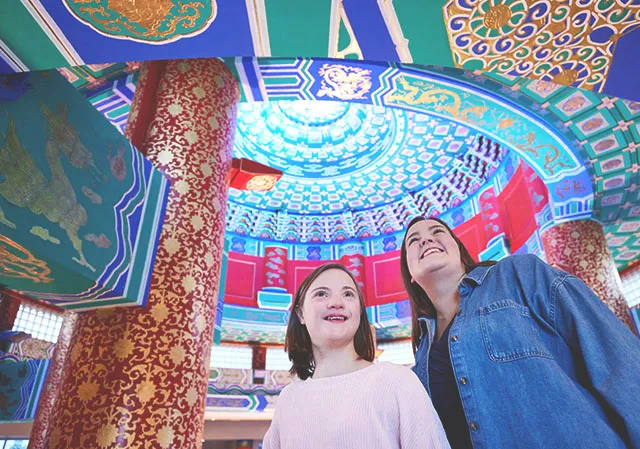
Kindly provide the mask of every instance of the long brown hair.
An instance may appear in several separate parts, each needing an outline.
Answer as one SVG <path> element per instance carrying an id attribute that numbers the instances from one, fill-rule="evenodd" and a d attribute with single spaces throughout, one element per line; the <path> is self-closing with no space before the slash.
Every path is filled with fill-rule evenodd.
<path id="1" fill-rule="evenodd" d="M 406 239 L 412 226 L 419 222 L 426 220 L 432 220 L 440 224 L 445 227 L 456 243 L 460 252 L 461 261 L 464 267 L 465 273 L 469 273 L 473 269 L 478 266 L 492 266 L 498 262 L 492 260 L 488 261 L 478 262 L 473 258 L 460 239 L 454 234 L 449 226 L 441 219 L 432 217 L 428 218 L 417 216 L 410 221 L 407 227 L 403 240 L 401 248 L 400 267 L 402 280 L 409 297 L 412 315 L 412 344 L 414 355 L 417 350 L 420 338 L 420 330 L 418 318 L 422 316 L 431 317 L 435 317 L 435 308 L 430 298 L 421 286 L 416 282 L 412 282 L 412 277 L 410 273 L 407 260 Z"/>
<path id="2" fill-rule="evenodd" d="M 359 357 L 370 362 L 374 360 L 375 352 L 374 342 L 367 317 L 363 295 L 353 275 L 343 265 L 336 263 L 328 263 L 317 268 L 305 278 L 296 293 L 291 310 L 285 340 L 285 350 L 293 364 L 290 373 L 304 380 L 312 376 L 315 369 L 311 338 L 306 326 L 301 323 L 298 313 L 303 305 L 305 297 L 312 283 L 323 273 L 330 270 L 339 270 L 347 273 L 355 285 L 360 305 L 360 323 L 354 337 L 354 348 Z"/>

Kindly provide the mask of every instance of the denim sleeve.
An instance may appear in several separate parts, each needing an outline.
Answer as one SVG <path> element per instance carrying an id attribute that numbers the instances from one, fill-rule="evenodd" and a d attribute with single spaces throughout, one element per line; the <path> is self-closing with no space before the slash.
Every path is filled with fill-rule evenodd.
<path id="1" fill-rule="evenodd" d="M 583 282 L 574 276 L 565 274 L 556 278 L 552 285 L 550 312 L 556 330 L 571 348 L 578 360 L 582 357 L 588 378 L 595 395 L 603 403 L 607 405 L 607 413 L 614 413 L 612 421 L 622 423 L 626 435 L 621 435 L 630 443 L 630 447 L 640 449 L 640 415 L 638 411 L 640 395 L 640 341 Z"/>

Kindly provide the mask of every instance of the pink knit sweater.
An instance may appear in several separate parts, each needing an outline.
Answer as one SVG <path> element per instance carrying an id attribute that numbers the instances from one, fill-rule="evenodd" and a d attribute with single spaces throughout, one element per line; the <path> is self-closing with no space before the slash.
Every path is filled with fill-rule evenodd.
<path id="1" fill-rule="evenodd" d="M 263 449 L 432 449 L 450 448 L 440 421 L 424 388 L 415 374 L 406 367 L 386 362 L 379 363 L 344 375 L 296 382 L 286 387 L 280 395 L 272 423 L 264 439 Z"/>

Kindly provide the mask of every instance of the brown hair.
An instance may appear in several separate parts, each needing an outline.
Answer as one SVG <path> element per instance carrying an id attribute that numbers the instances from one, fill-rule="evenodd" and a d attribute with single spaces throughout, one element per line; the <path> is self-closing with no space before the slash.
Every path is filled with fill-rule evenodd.
<path id="1" fill-rule="evenodd" d="M 374 360 L 375 352 L 374 343 L 364 303 L 364 298 L 355 278 L 343 265 L 336 263 L 328 263 L 317 268 L 305 278 L 296 293 L 292 306 L 287 329 L 285 343 L 285 350 L 293 364 L 290 373 L 296 375 L 303 380 L 312 376 L 315 369 L 311 338 L 306 326 L 301 323 L 299 318 L 298 313 L 304 302 L 305 297 L 312 283 L 323 273 L 330 270 L 339 270 L 347 273 L 353 282 L 356 289 L 360 305 L 360 323 L 354 337 L 354 344 L 355 350 L 359 357 L 370 362 Z"/>
<path id="2" fill-rule="evenodd" d="M 415 355 L 420 339 L 420 330 L 418 318 L 422 316 L 435 317 L 435 309 L 431 300 L 422 287 L 417 283 L 412 281 L 412 277 L 410 273 L 407 261 L 406 238 L 412 226 L 421 221 L 428 220 L 432 220 L 444 226 L 455 241 L 459 249 L 461 261 L 464 267 L 465 273 L 469 273 L 473 269 L 478 266 L 492 266 L 498 262 L 492 260 L 488 261 L 478 262 L 473 258 L 460 239 L 454 234 L 449 226 L 441 219 L 432 217 L 428 218 L 417 216 L 412 219 L 409 223 L 406 230 L 401 247 L 400 266 L 401 275 L 405 289 L 408 293 L 411 307 L 412 317 L 412 348 Z"/>

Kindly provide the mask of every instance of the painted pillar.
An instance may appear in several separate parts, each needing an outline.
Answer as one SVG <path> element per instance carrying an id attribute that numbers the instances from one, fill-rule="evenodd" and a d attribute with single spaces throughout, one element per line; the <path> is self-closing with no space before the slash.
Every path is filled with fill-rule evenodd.
<path id="1" fill-rule="evenodd" d="M 260 308 L 272 308 L 286 310 L 291 306 L 292 300 L 292 295 L 287 292 L 287 278 L 288 252 L 287 248 L 276 246 L 266 246 L 264 252 L 264 275 L 263 288 L 257 293 L 257 301 Z"/>
<path id="2" fill-rule="evenodd" d="M 39 401 L 36 415 L 31 432 L 28 449 L 37 448 L 43 448 L 54 447 L 47 444 L 47 435 L 49 426 L 58 407 L 57 400 L 63 376 L 65 374 L 70 352 L 69 350 L 72 337 L 75 332 L 77 319 L 79 314 L 72 312 L 65 312 L 63 322 L 48 370 Z"/>
<path id="3" fill-rule="evenodd" d="M 194 449 L 202 447 L 205 402 L 224 234 L 228 183 L 239 93 L 237 81 L 221 61 L 214 59 L 197 59 L 154 62 L 143 65 L 131 113 L 128 134 L 137 138 L 138 147 L 172 183 L 146 307 L 133 309 L 122 308 L 78 314 L 55 400 L 55 414 L 37 417 L 43 421 L 41 444 L 30 444 L 30 449 L 57 449 L 79 447 L 90 449 L 127 448 Z"/>
<path id="4" fill-rule="evenodd" d="M 540 219 L 539 215 L 542 213 L 549 202 L 548 193 L 548 189 L 544 182 L 530 166 L 523 162 L 521 165 L 523 168 L 526 186 L 529 193 L 530 199 L 534 207 L 534 210 L 540 225 Z"/>
<path id="5" fill-rule="evenodd" d="M 498 198 L 493 187 L 490 187 L 481 193 L 479 199 L 482 221 L 484 226 L 483 230 L 486 238 L 487 244 L 486 248 L 478 256 L 479 260 L 500 260 L 510 254 L 510 248 L 501 214 Z"/>
<path id="6" fill-rule="evenodd" d="M 214 345 L 220 345 L 221 341 L 224 300 L 224 295 L 226 286 L 229 250 L 230 242 L 225 237 L 224 241 L 223 252 L 221 263 L 220 282 L 218 293 L 218 298 L 216 307 L 214 329 L 214 334 L 213 341 Z"/>
<path id="7" fill-rule="evenodd" d="M 358 285 L 366 299 L 366 291 L 365 287 L 366 283 L 365 275 L 365 263 L 364 246 L 360 243 L 347 243 L 349 244 L 344 244 L 339 247 L 339 262 L 347 268 L 355 277 Z"/>
<path id="8" fill-rule="evenodd" d="M 253 382 L 255 384 L 264 384 L 266 373 L 266 357 L 267 347 L 259 345 L 253 345 L 252 348 L 252 360 Z"/>
<path id="9" fill-rule="evenodd" d="M 591 220 L 578 220 L 552 226 L 542 233 L 542 241 L 548 263 L 566 271 L 578 277 L 589 286 L 622 321 L 635 331 L 630 312 L 623 295 L 620 278 L 614 261 L 608 247 L 602 227 L 599 223 Z"/>
<path id="10" fill-rule="evenodd" d="M 288 249 L 276 246 L 269 246 L 265 248 L 264 284 L 264 288 L 271 289 L 280 289 L 285 292 L 287 288 L 287 277 Z"/>

